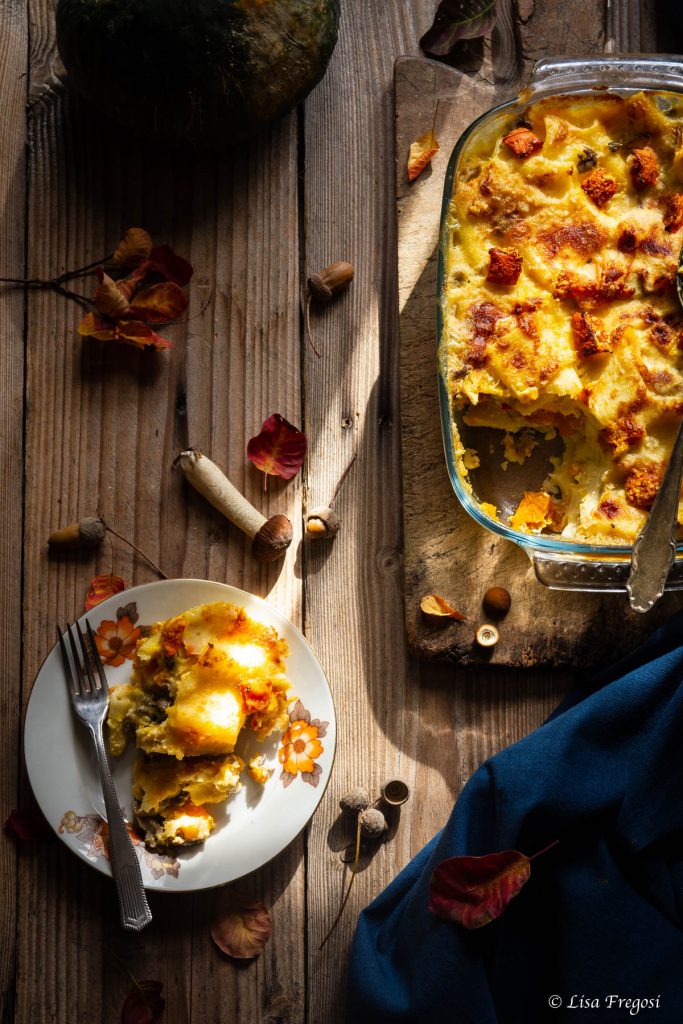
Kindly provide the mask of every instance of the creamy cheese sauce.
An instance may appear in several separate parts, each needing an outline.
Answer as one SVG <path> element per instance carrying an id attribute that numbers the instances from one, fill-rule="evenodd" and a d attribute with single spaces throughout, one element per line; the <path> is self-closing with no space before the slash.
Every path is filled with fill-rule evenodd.
<path id="1" fill-rule="evenodd" d="M 678 252 L 683 242 L 683 97 L 648 91 L 625 98 L 604 94 L 552 98 L 536 103 L 496 134 L 473 139 L 459 167 L 450 213 L 451 236 L 443 295 L 444 324 L 439 357 L 453 406 L 468 425 L 495 427 L 513 434 L 531 429 L 548 436 L 556 432 L 564 439 L 564 451 L 540 491 L 525 495 L 511 519 L 515 530 L 556 534 L 570 540 L 599 544 L 630 544 L 644 523 L 662 477 L 683 411 L 683 318 L 675 291 Z M 460 444 L 459 470 L 466 483 L 468 470 Z M 521 448 L 506 441 L 511 452 Z"/>

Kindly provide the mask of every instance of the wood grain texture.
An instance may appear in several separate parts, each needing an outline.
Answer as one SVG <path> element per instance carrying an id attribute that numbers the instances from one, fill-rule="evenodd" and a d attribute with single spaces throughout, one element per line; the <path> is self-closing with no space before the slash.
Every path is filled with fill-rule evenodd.
<path id="1" fill-rule="evenodd" d="M 0 232 L 3 259 L 23 258 L 23 187 L 20 111 L 26 50 L 25 18 L 30 24 L 29 273 L 47 273 L 89 261 L 108 251 L 126 226 L 138 222 L 191 259 L 195 267 L 188 324 L 173 328 L 173 350 L 156 358 L 81 341 L 74 332 L 80 312 L 52 294 L 28 297 L 23 699 L 52 640 L 53 622 L 79 611 L 88 579 L 111 565 L 108 551 L 74 560 L 47 561 L 44 544 L 49 529 L 98 507 L 172 574 L 226 580 L 267 597 L 305 629 L 331 680 L 340 730 L 332 783 L 306 833 L 276 860 L 238 885 L 272 907 L 274 936 L 260 959 L 238 970 L 212 947 L 207 926 L 226 894 L 153 899 L 154 925 L 139 937 L 121 935 L 112 886 L 58 845 L 20 848 L 16 960 L 17 1024 L 116 1022 L 131 981 L 126 972 L 163 981 L 168 1024 L 343 1024 L 344 970 L 357 913 L 444 823 L 463 784 L 483 759 L 537 727 L 569 683 L 569 675 L 416 663 L 407 653 L 403 602 L 392 76 L 396 56 L 413 54 L 434 13 L 435 0 L 346 0 L 339 45 L 327 76 L 298 113 L 233 156 L 211 159 L 160 158 L 143 147 L 129 148 L 63 87 L 54 46 L 52 0 L 5 1 L 0 32 L 0 74 L 7 106 L 1 162 L 5 216 Z M 275 482 L 264 508 L 288 513 L 296 525 L 296 539 L 283 566 L 257 567 L 240 537 L 169 469 L 174 452 L 191 442 L 206 450 L 256 504 L 262 503 L 259 475 L 243 459 L 246 440 L 274 410 L 305 426 L 312 446 L 304 475 L 287 486 Z M 554 0 L 500 0 L 501 21 L 481 60 L 479 75 L 500 93 L 526 59 L 569 48 L 594 50 L 606 34 L 605 3 L 581 0 L 571 15 Z M 387 842 L 365 861 L 341 923 L 321 954 L 317 949 L 336 913 L 346 879 L 339 855 L 352 833 L 337 813 L 337 800 L 351 785 L 363 783 L 376 791 L 388 775 L 405 777 L 413 792 Z M 340 257 L 353 261 L 357 277 L 348 292 L 313 316 L 321 360 L 302 344 L 298 308 L 299 270 L 315 270 Z M 0 550 L 8 560 L 3 583 L 5 666 L 18 656 L 19 617 L 16 501 L 8 494 Z M 9 332 L 21 327 L 22 297 L 12 294 L 0 309 L 4 365 L 13 368 L 0 407 L 12 450 L 20 459 L 22 433 L 13 399 L 21 390 L 22 350 L 8 349 Z M 334 545 L 300 545 L 300 509 L 328 502 L 341 474 L 354 453 L 357 459 L 335 503 L 344 524 Z M 154 578 L 146 566 L 116 544 L 115 568 L 132 583 Z M 12 752 L 3 770 L 3 790 L 13 804 L 17 760 Z M 10 746 L 18 740 L 18 719 L 2 721 Z M 11 977 L 15 960 L 10 948 L 2 966 Z M 12 900 L 12 846 L 5 861 Z M 13 921 L 2 922 L 4 940 L 13 938 Z"/>
<path id="2" fill-rule="evenodd" d="M 3 483 L 0 494 L 0 661 L 4 669 L 0 686 L 0 744 L 4 755 L 0 774 L 0 805 L 6 814 L 17 804 L 21 654 L 22 604 L 21 600 L 23 465 L 24 317 L 23 293 L 0 286 L 0 382 L 0 402 L 1 474 Z M 3 97 L 0 155 L 0 207 L 3 213 L 0 223 L 0 276 L 23 276 L 25 255 L 25 111 L 27 95 L 27 50 L 28 28 L 24 4 L 6 0 L 0 6 L 0 93 Z M 10 1013 L 14 990 L 17 864 L 16 844 L 4 832 L 0 839 L 0 904 L 3 910 L 0 920 L 0 1017 Z"/>
<path id="3" fill-rule="evenodd" d="M 321 358 L 305 351 L 306 424 L 311 444 L 307 506 L 327 504 L 339 476 L 354 453 L 358 456 L 336 503 L 343 525 L 333 545 L 309 544 L 305 550 L 306 633 L 329 673 L 338 716 L 338 748 L 334 776 L 310 829 L 308 865 L 309 921 L 309 1021 L 315 1022 L 343 1020 L 344 966 L 357 913 L 411 855 L 410 808 L 405 808 L 396 836 L 379 849 L 366 870 L 357 876 L 343 917 L 323 951 L 318 948 L 336 915 L 348 877 L 338 856 L 355 830 L 339 816 L 338 800 L 351 786 L 364 785 L 376 793 L 385 777 L 399 775 L 414 785 L 419 766 L 414 759 L 420 728 L 420 692 L 406 659 L 401 588 L 401 531 L 398 447 L 399 426 L 396 331 L 395 234 L 392 194 L 393 167 L 391 81 L 394 56 L 417 48 L 417 39 L 428 26 L 433 4 L 368 0 L 344 5 L 340 39 L 326 77 L 305 104 L 305 270 L 315 271 L 336 259 L 348 259 L 355 267 L 355 279 L 347 292 L 313 319 Z"/>
<path id="4" fill-rule="evenodd" d="M 82 311 L 51 292 L 28 297 L 25 603 L 25 694 L 52 640 L 54 623 L 79 613 L 90 576 L 110 568 L 112 555 L 106 543 L 97 556 L 48 561 L 44 542 L 51 528 L 97 510 L 173 575 L 223 580 L 267 597 L 295 623 L 301 623 L 301 579 L 295 568 L 300 534 L 301 483 L 273 484 L 264 500 L 261 475 L 245 460 L 246 441 L 274 410 L 296 422 L 300 417 L 298 265 L 290 256 L 298 250 L 297 117 L 293 115 L 237 153 L 216 158 L 189 158 L 149 151 L 125 138 L 62 87 L 54 48 L 52 4 L 36 2 L 29 7 L 32 23 L 28 262 L 30 275 L 47 275 L 87 263 L 112 251 L 126 226 L 140 224 L 190 258 L 195 268 L 187 323 L 170 329 L 173 347 L 169 353 L 143 353 L 78 338 L 75 328 Z M 168 1022 L 201 1024 L 235 1018 L 252 1021 L 304 1020 L 304 906 L 303 839 L 297 840 L 277 859 L 239 886 L 271 906 L 276 932 L 262 958 L 240 971 L 213 947 L 207 929 L 228 893 L 153 900 L 154 925 L 135 939 L 120 932 L 112 886 L 62 849 L 21 858 L 17 1018 L 26 1022 L 116 1020 L 131 982 L 127 971 L 164 982 Z M 295 541 L 284 562 L 264 567 L 252 561 L 247 542 L 170 469 L 174 453 L 187 443 L 197 445 L 224 467 L 235 484 L 265 511 L 285 511 L 295 524 Z M 130 584 L 155 578 L 122 544 L 114 543 L 114 567 Z"/>

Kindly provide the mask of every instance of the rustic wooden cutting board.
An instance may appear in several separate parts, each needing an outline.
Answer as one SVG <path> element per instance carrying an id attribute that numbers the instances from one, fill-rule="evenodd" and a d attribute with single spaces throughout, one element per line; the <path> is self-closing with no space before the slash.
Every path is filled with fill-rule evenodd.
<path id="1" fill-rule="evenodd" d="M 488 662 L 512 666 L 586 666 L 606 663 L 631 649 L 683 603 L 682 595 L 668 595 L 645 617 L 631 612 L 625 595 L 550 591 L 537 582 L 530 561 L 519 547 L 483 529 L 460 507 L 448 480 L 440 429 L 435 354 L 436 255 L 443 184 L 448 158 L 460 134 L 474 118 L 501 100 L 493 86 L 432 61 L 401 57 L 395 64 L 395 88 L 402 451 L 405 551 L 405 600 L 409 643 L 413 652 L 424 657 L 466 664 Z M 480 604 L 484 593 L 490 585 L 506 586 L 512 596 L 512 609 L 500 627 L 500 641 L 488 656 L 473 642 L 476 626 L 486 620 Z M 436 112 L 436 136 L 441 146 L 430 167 L 411 185 L 406 179 L 406 164 L 410 143 L 430 129 Z M 434 626 L 419 611 L 420 598 L 427 593 L 437 593 L 475 621 Z"/>

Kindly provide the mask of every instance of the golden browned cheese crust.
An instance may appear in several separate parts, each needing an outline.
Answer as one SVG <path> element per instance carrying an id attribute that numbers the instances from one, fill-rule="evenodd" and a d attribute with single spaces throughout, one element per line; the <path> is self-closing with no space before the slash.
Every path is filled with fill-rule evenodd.
<path id="1" fill-rule="evenodd" d="M 565 450 L 539 492 L 528 492 L 509 521 L 517 531 L 556 533 L 569 540 L 597 544 L 631 544 L 643 524 L 662 476 L 683 410 L 683 318 L 676 294 L 677 257 L 683 240 L 683 98 L 675 94 L 642 92 L 627 98 L 607 94 L 548 98 L 526 109 L 521 123 L 498 121 L 470 141 L 459 166 L 449 217 L 450 238 L 443 294 L 444 325 L 439 357 L 453 406 L 469 425 L 496 427 L 511 433 L 532 429 L 562 435 Z M 466 479 L 465 451 L 453 426 L 460 473 Z"/>
<path id="2" fill-rule="evenodd" d="M 138 820 L 145 830 L 147 845 L 159 847 L 203 841 L 215 825 L 204 805 L 221 802 L 238 789 L 245 762 L 233 751 L 243 729 L 252 731 L 260 739 L 286 726 L 289 682 L 284 672 L 288 646 L 272 627 L 257 622 L 242 609 L 225 601 L 195 607 L 171 619 L 156 623 L 137 645 L 131 683 L 112 688 L 108 721 L 112 754 L 121 754 L 130 735 L 134 735 L 139 752 L 132 782 Z"/>

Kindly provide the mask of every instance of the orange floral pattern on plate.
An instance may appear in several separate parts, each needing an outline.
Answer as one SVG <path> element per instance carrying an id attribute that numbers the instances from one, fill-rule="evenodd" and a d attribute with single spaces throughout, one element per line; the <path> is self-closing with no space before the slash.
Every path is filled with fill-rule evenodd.
<path id="1" fill-rule="evenodd" d="M 297 700 L 295 705 L 289 713 L 290 725 L 283 735 L 278 757 L 279 761 L 282 766 L 281 779 L 285 788 L 299 775 L 303 781 L 317 787 L 322 771 L 317 761 L 325 749 L 319 739 L 325 736 L 329 723 L 315 719 L 311 719 L 310 712 L 306 710 L 301 701 Z"/>
<path id="2" fill-rule="evenodd" d="M 73 834 L 82 847 L 88 860 L 94 861 L 101 857 L 109 859 L 108 836 L 108 823 L 95 814 L 78 815 L 72 810 L 68 810 L 63 816 L 58 829 L 59 834 L 66 832 Z M 142 856 L 154 879 L 158 880 L 165 873 L 177 878 L 181 863 L 177 858 L 148 850 L 144 845 L 142 837 L 130 823 L 126 821 L 126 826 L 137 853 Z"/>
<path id="3" fill-rule="evenodd" d="M 136 604 L 132 602 L 124 607 L 117 609 L 116 620 L 103 620 L 95 632 L 95 640 L 97 648 L 103 663 L 115 667 L 122 665 L 126 659 L 133 660 L 138 640 L 142 634 L 142 630 L 134 625 L 138 617 Z"/>

